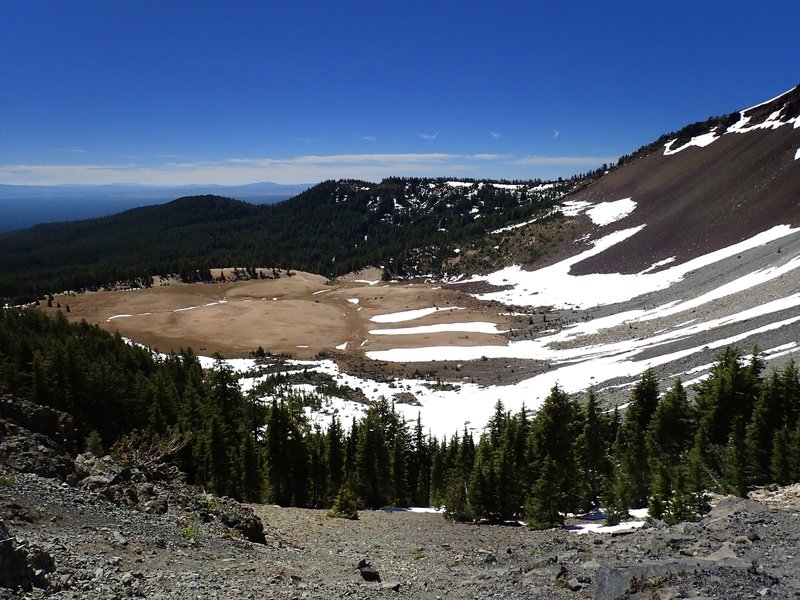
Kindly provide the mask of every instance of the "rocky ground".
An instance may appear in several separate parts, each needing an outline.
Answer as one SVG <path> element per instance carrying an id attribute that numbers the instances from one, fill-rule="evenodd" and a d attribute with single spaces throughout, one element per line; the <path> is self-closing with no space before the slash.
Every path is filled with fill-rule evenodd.
<path id="1" fill-rule="evenodd" d="M 83 455 L 71 460 L 50 437 L 32 432 L 0 414 L 0 598 L 415 598 L 602 598 L 794 598 L 800 596 L 800 486 L 756 492 L 759 502 L 731 497 L 718 499 L 713 510 L 699 522 L 669 526 L 656 522 L 637 530 L 581 534 L 565 530 L 533 531 L 523 527 L 456 524 L 437 514 L 402 511 L 362 511 L 357 521 L 328 518 L 324 511 L 262 506 L 243 507 L 229 499 L 216 498 L 105 458 Z M 36 475 L 54 461 L 60 469 Z"/>

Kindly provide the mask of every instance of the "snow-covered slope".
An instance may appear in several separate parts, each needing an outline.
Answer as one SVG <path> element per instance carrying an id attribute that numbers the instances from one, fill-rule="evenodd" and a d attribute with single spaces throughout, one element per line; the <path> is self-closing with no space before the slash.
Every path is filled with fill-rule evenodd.
<path id="1" fill-rule="evenodd" d="M 800 356 L 800 142 L 800 87 L 761 104 L 672 134 L 560 203 L 564 220 L 583 223 L 568 252 L 540 268 L 514 264 L 458 282 L 460 289 L 500 310 L 520 314 L 519 325 L 500 344 L 417 346 L 404 339 L 391 349 L 365 352 L 369 359 L 394 363 L 463 363 L 497 360 L 530 362 L 530 374 L 503 385 L 482 385 L 456 380 L 446 386 L 410 379 L 381 384 L 344 375 L 329 361 L 308 366 L 329 373 L 341 382 L 364 390 L 367 397 L 413 395 L 417 405 L 397 404 L 412 420 L 418 413 L 435 434 L 448 435 L 467 423 L 482 427 L 499 399 L 511 410 L 537 407 L 554 384 L 576 394 L 593 387 L 606 399 L 622 403 L 633 382 L 647 368 L 654 368 L 666 383 L 679 376 L 688 384 L 699 382 L 708 372 L 716 352 L 732 343 L 748 350 L 757 345 L 769 366 Z M 450 188 L 477 199 L 485 184 L 446 181 L 406 196 L 408 205 L 392 202 L 392 215 L 445 202 Z M 376 320 L 384 323 L 413 321 L 390 332 L 433 331 L 412 323 L 435 309 L 421 309 Z M 491 233 L 495 235 L 513 235 L 533 225 L 526 221 Z M 487 323 L 475 323 L 461 330 L 498 333 Z M 502 188 L 528 194 L 534 191 L 508 183 Z M 477 202 L 464 210 L 479 217 L 482 206 Z"/>

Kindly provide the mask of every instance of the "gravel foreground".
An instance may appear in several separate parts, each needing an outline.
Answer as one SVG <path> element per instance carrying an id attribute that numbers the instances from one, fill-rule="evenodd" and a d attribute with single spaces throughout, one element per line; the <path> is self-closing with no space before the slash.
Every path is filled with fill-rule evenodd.
<path id="1" fill-rule="evenodd" d="M 357 522 L 327 518 L 324 511 L 251 505 L 263 524 L 266 543 L 251 543 L 203 511 L 153 514 L 118 505 L 65 482 L 26 473 L 4 473 L 0 490 L 0 508 L 8 535 L 0 543 L 26 553 L 34 570 L 34 585 L 29 591 L 0 588 L 0 598 L 311 598 L 601 598 L 800 598 L 800 510 L 800 486 L 759 494 L 761 502 L 726 497 L 700 522 L 667 527 L 659 523 L 631 532 L 580 535 L 564 530 L 533 531 L 523 527 L 452 524 L 440 515 L 399 511 L 362 511 Z M 0 575 L 9 568 L 8 559 L 0 559 Z"/>

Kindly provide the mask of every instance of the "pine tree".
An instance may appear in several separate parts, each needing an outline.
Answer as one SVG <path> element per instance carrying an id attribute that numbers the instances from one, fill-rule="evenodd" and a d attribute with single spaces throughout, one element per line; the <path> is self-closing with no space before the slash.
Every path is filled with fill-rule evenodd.
<path id="1" fill-rule="evenodd" d="M 85 451 L 92 453 L 95 457 L 102 457 L 105 453 L 101 437 L 97 430 L 92 430 L 86 438 L 84 444 Z"/>
<path id="2" fill-rule="evenodd" d="M 446 467 L 445 463 L 446 451 L 446 442 L 442 442 L 441 447 L 434 438 L 432 441 L 431 450 L 430 488 L 428 502 L 431 506 L 440 507 L 444 504 L 444 499 L 446 487 Z"/>
<path id="3" fill-rule="evenodd" d="M 242 432 L 238 463 L 241 467 L 242 474 L 241 483 L 241 498 L 247 502 L 261 502 L 262 496 L 263 473 L 261 467 L 261 462 L 258 449 L 252 436 L 249 430 L 245 432 Z"/>
<path id="4" fill-rule="evenodd" d="M 794 429 L 789 436 L 787 449 L 789 472 L 789 479 L 796 482 L 800 480 L 800 422 L 799 420 Z"/>
<path id="5" fill-rule="evenodd" d="M 522 506 L 525 499 L 520 483 L 519 468 L 515 459 L 514 443 L 515 427 L 511 419 L 503 435 L 503 440 L 501 446 L 493 452 L 492 461 L 492 468 L 496 484 L 497 508 L 498 512 L 497 517 L 500 522 L 516 521 L 520 519 Z"/>
<path id="6" fill-rule="evenodd" d="M 530 450 L 529 454 L 535 466 L 535 478 L 526 503 L 526 520 L 537 526 L 549 526 L 562 520 L 557 511 L 566 511 L 573 512 L 580 507 L 580 481 L 575 441 L 580 429 L 580 410 L 575 402 L 558 386 L 554 386 L 533 421 L 529 440 Z"/>
<path id="7" fill-rule="evenodd" d="M 306 506 L 309 498 L 310 462 L 307 440 L 308 434 L 308 424 L 302 411 L 302 406 L 299 402 L 295 407 L 290 403 L 293 410 L 290 414 L 288 442 L 289 462 L 288 487 L 291 491 L 291 504 L 295 506 Z"/>
<path id="8" fill-rule="evenodd" d="M 386 505 L 392 496 L 392 485 L 390 453 L 386 438 L 385 422 L 389 413 L 388 404 L 384 399 L 380 399 L 369 407 L 359 427 L 359 433 L 356 457 L 357 481 L 357 493 L 365 505 L 371 508 L 379 508 Z"/>
<path id="9" fill-rule="evenodd" d="M 651 471 L 650 475 L 651 491 L 648 506 L 648 515 L 657 519 L 663 519 L 673 494 L 672 483 L 672 478 L 667 472 L 667 467 L 662 461 L 651 461 Z"/>
<path id="10" fill-rule="evenodd" d="M 748 479 L 758 485 L 767 483 L 770 476 L 770 464 L 773 446 L 773 435 L 783 424 L 785 415 L 782 406 L 781 381 L 776 371 L 762 383 L 761 391 L 757 400 L 749 423 L 746 429 L 745 441 Z"/>
<path id="11" fill-rule="evenodd" d="M 692 448 L 689 452 L 687 458 L 686 481 L 688 490 L 694 499 L 692 509 L 694 514 L 698 516 L 706 513 L 709 509 L 708 500 L 709 500 L 707 491 L 710 483 L 711 471 L 708 469 L 707 464 L 703 451 L 707 446 L 707 439 L 704 428 L 699 427 L 695 435 L 695 440 Z"/>
<path id="12" fill-rule="evenodd" d="M 747 493 L 746 460 L 744 445 L 745 429 L 741 418 L 737 418 L 733 423 L 724 455 L 723 475 L 727 492 L 742 497 L 746 497 Z"/>
<path id="13" fill-rule="evenodd" d="M 629 518 L 628 508 L 631 506 L 630 493 L 630 487 L 623 474 L 619 470 L 618 464 L 613 470 L 610 477 L 605 482 L 605 487 L 603 493 L 603 507 L 605 512 L 607 525 L 617 525 L 624 519 Z"/>
<path id="14" fill-rule="evenodd" d="M 326 440 L 327 462 L 329 473 L 329 484 L 327 492 L 326 502 L 331 502 L 341 486 L 343 481 L 344 473 L 344 449 L 343 440 L 344 434 L 340 423 L 334 414 L 326 434 Z"/>
<path id="15" fill-rule="evenodd" d="M 334 518 L 343 518 L 353 520 L 357 520 L 359 517 L 357 509 L 357 503 L 349 485 L 343 484 L 339 490 L 335 498 L 332 509 L 328 512 L 327 516 Z"/>
<path id="16" fill-rule="evenodd" d="M 526 522 L 531 528 L 542 529 L 560 526 L 564 525 L 564 518 L 562 513 L 564 496 L 559 486 L 559 479 L 558 468 L 554 461 L 547 456 L 541 465 L 540 474 L 533 486 L 528 497 L 525 507 Z"/>
<path id="17" fill-rule="evenodd" d="M 663 513 L 671 502 L 678 472 L 681 468 L 693 440 L 694 416 L 681 381 L 678 379 L 659 402 L 648 427 L 646 435 L 646 443 L 648 462 L 650 473 L 650 515 L 657 518 L 662 518 Z"/>
<path id="18" fill-rule="evenodd" d="M 583 473 L 582 478 L 586 483 L 588 508 L 599 505 L 599 501 L 603 479 L 608 475 L 610 467 L 608 457 L 606 432 L 607 428 L 599 409 L 596 394 L 590 389 L 587 399 L 587 403 L 584 410 L 583 427 L 577 443 L 580 460 L 580 467 Z"/>
<path id="19" fill-rule="evenodd" d="M 785 424 L 791 431 L 800 421 L 800 376 L 796 365 L 792 359 L 786 365 L 781 373 L 780 379 L 783 396 L 783 412 L 785 416 Z"/>
<path id="20" fill-rule="evenodd" d="M 790 482 L 789 478 L 790 472 L 789 447 L 789 437 L 786 429 L 782 428 L 775 432 L 772 445 L 772 451 L 770 465 L 770 472 L 772 477 L 772 481 L 780 485 L 786 485 Z"/>
<path id="21" fill-rule="evenodd" d="M 614 477 L 622 477 L 627 484 L 627 495 L 631 504 L 627 507 L 638 508 L 647 506 L 649 491 L 649 466 L 647 460 L 646 432 L 658 404 L 658 383 L 654 372 L 648 368 L 634 387 L 623 421 L 618 431 L 613 452 L 617 466 Z"/>
<path id="22" fill-rule="evenodd" d="M 330 485 L 329 468 L 327 462 L 327 455 L 326 448 L 327 438 L 322 432 L 319 424 L 315 424 L 314 429 L 309 437 L 307 441 L 309 456 L 309 463 L 310 495 L 309 502 L 310 506 L 317 508 L 330 505 L 328 492 Z"/>
<path id="23" fill-rule="evenodd" d="M 699 516 L 694 513 L 695 503 L 696 499 L 690 488 L 685 468 L 682 467 L 677 469 L 674 475 L 674 488 L 663 519 L 670 524 L 680 523 L 678 522 L 696 520 Z"/>
<path id="24" fill-rule="evenodd" d="M 268 415 L 266 427 L 266 443 L 267 465 L 266 473 L 268 497 L 270 502 L 283 506 L 289 506 L 292 498 L 289 469 L 290 461 L 290 453 L 288 448 L 289 428 L 288 415 L 283 403 L 279 404 L 277 399 L 273 399 Z"/>
<path id="25" fill-rule="evenodd" d="M 208 465 L 208 483 L 216 495 L 221 496 L 230 495 L 230 486 L 231 463 L 229 453 L 230 446 L 221 419 L 218 415 L 214 415 L 209 421 L 206 437 L 206 446 L 208 453 L 206 461 Z"/>
<path id="26" fill-rule="evenodd" d="M 407 441 L 404 427 L 395 433 L 391 457 L 392 488 L 393 494 L 393 503 L 398 506 L 405 506 L 409 503 L 407 473 Z"/>
<path id="27" fill-rule="evenodd" d="M 491 443 L 485 434 L 478 445 L 474 465 L 469 477 L 467 510 L 464 512 L 472 519 L 482 519 L 492 523 L 500 523 L 497 495 L 496 482 L 493 468 Z"/>
<path id="28" fill-rule="evenodd" d="M 728 347 L 718 355 L 709 377 L 699 384 L 695 402 L 698 412 L 698 426 L 704 428 L 710 445 L 722 448 L 727 444 L 733 422 L 740 417 L 746 425 L 750 420 L 753 407 L 758 396 L 760 380 L 758 376 L 763 365 L 756 355 L 747 367 L 743 366 L 741 351 L 734 347 Z"/>

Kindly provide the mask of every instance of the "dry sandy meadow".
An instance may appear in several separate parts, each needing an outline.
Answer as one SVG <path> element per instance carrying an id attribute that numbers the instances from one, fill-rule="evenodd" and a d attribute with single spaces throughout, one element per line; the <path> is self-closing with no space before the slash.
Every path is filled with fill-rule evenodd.
<path id="1" fill-rule="evenodd" d="M 370 269 L 329 282 L 322 276 L 301 272 L 281 273 L 280 278 L 188 284 L 174 280 L 158 281 L 153 288 L 58 295 L 54 300 L 52 311 L 69 306 L 68 318 L 74 322 L 82 319 L 163 352 L 176 351 L 190 346 L 197 354 L 210 355 L 217 352 L 228 358 L 246 356 L 260 346 L 267 352 L 288 354 L 301 359 L 313 358 L 320 352 L 331 352 L 353 357 L 367 350 L 452 345 L 460 346 L 506 344 L 506 335 L 471 331 L 429 331 L 387 335 L 375 334 L 380 330 L 479 322 L 496 324 L 498 332 L 514 326 L 498 306 L 478 301 L 459 290 L 423 283 L 379 283 L 380 270 Z M 444 308 L 410 321 L 372 322 L 372 317 L 419 309 Z M 232 269 L 224 269 L 226 275 L 232 275 Z"/>

